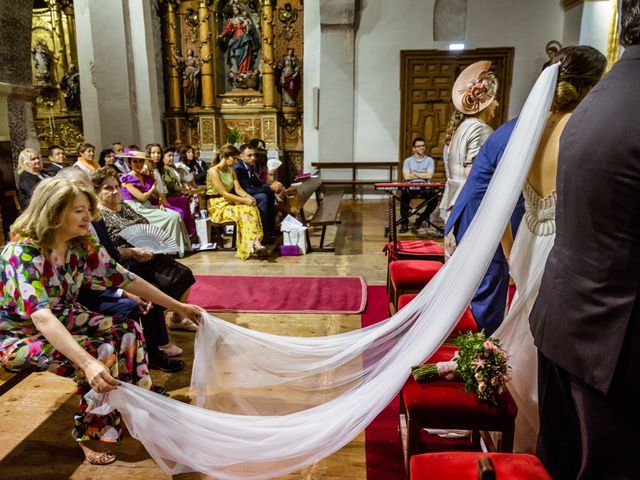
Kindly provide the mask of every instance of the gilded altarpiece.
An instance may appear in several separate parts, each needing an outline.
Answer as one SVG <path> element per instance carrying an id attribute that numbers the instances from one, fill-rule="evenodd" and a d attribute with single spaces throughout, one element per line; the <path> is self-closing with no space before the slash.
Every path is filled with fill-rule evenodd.
<path id="1" fill-rule="evenodd" d="M 199 144 L 201 149 L 215 152 L 231 139 L 234 143 L 242 143 L 254 138 L 263 138 L 268 149 L 280 149 L 284 154 L 290 177 L 302 168 L 302 115 L 303 9 L 301 0 L 162 0 L 163 52 L 166 107 L 165 117 L 166 141 L 170 144 L 180 137 L 185 143 Z"/>
<path id="2" fill-rule="evenodd" d="M 72 0 L 39 0 L 34 3 L 32 19 L 32 82 L 38 94 L 35 104 L 34 121 L 36 131 L 43 155 L 49 145 L 56 144 L 63 146 L 70 153 L 74 152 L 78 143 L 83 141 L 83 134 L 78 71 L 77 64 L 76 35 Z"/>

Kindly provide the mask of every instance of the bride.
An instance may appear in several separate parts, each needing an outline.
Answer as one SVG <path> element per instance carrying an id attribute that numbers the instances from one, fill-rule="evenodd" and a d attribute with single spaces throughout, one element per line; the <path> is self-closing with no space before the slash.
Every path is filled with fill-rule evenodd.
<path id="1" fill-rule="evenodd" d="M 560 65 L 557 84 L 551 108 L 543 133 L 524 187 L 525 213 L 517 233 L 509 259 L 510 273 L 517 286 L 517 292 L 511 307 L 503 322 L 494 335 L 501 340 L 502 346 L 508 352 L 512 369 L 510 391 L 519 407 L 516 425 L 515 451 L 535 452 L 538 428 L 537 389 L 537 356 L 529 326 L 528 318 L 538 293 L 545 263 L 555 237 L 556 177 L 560 136 L 573 111 L 588 92 L 600 79 L 606 66 L 606 58 L 594 48 L 587 46 L 565 47 L 553 57 Z"/>

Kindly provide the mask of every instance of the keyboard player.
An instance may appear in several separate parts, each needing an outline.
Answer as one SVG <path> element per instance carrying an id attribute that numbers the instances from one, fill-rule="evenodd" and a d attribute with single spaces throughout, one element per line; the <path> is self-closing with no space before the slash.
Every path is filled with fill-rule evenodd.
<path id="1" fill-rule="evenodd" d="M 430 182 L 435 170 L 435 164 L 433 159 L 425 154 L 426 145 L 424 139 L 420 137 L 416 137 L 412 143 L 413 155 L 404 160 L 402 169 L 405 182 L 412 183 L 423 183 Z M 438 203 L 438 192 L 433 189 L 416 188 L 415 190 L 409 189 L 404 189 L 401 196 L 400 221 L 401 226 L 399 232 L 404 233 L 409 230 L 409 218 L 411 215 L 411 207 L 410 203 L 412 198 L 420 197 L 427 201 L 422 212 L 419 212 L 418 216 L 412 228 L 412 232 L 416 233 L 421 224 L 430 218 Z"/>

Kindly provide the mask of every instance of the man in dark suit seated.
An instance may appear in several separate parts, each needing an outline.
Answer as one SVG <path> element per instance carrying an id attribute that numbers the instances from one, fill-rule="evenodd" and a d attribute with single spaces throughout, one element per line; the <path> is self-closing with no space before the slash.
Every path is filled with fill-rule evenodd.
<path id="1" fill-rule="evenodd" d="M 259 210 L 265 238 L 272 239 L 275 235 L 275 194 L 284 190 L 284 186 L 279 181 L 274 181 L 269 184 L 263 182 L 259 177 L 255 169 L 256 155 L 256 151 L 245 144 L 240 147 L 240 157 L 238 162 L 234 166 L 235 172 L 241 187 L 249 194 L 255 198 L 257 206 Z"/>
<path id="2" fill-rule="evenodd" d="M 51 145 L 48 149 L 48 159 L 49 163 L 44 171 L 50 176 L 55 176 L 57 172 L 68 165 L 68 164 L 64 148 L 58 145 Z"/>

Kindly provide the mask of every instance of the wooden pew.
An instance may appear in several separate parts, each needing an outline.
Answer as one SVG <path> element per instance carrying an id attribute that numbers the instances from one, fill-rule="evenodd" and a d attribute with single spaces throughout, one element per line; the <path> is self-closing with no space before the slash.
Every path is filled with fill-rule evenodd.
<path id="1" fill-rule="evenodd" d="M 382 182 L 393 182 L 395 173 L 399 165 L 398 161 L 386 161 L 382 162 L 368 161 L 361 161 L 359 162 L 313 162 L 312 164 L 318 171 L 335 169 L 340 170 L 351 170 L 351 179 L 327 179 L 323 180 L 324 186 L 333 185 L 343 185 L 351 186 L 351 193 L 354 198 L 357 193 L 357 187 L 370 186 Z M 387 175 L 385 179 L 382 175 L 376 179 L 364 179 L 358 178 L 358 170 L 387 170 Z"/>
<path id="2" fill-rule="evenodd" d="M 317 177 L 311 177 L 305 181 L 292 184 L 285 192 L 285 196 L 288 204 L 288 213 L 296 217 L 306 226 L 321 226 L 322 230 L 320 243 L 318 251 L 329 252 L 335 252 L 335 247 L 325 247 L 324 245 L 326 230 L 327 226 L 339 223 L 338 216 L 340 204 L 343 195 L 343 191 L 322 191 L 322 181 Z M 316 197 L 318 208 L 310 220 L 306 219 L 303 208 L 305 204 L 314 193 Z M 309 252 L 313 250 L 310 240 L 309 232 L 307 229 L 306 236 L 307 247 Z"/>

